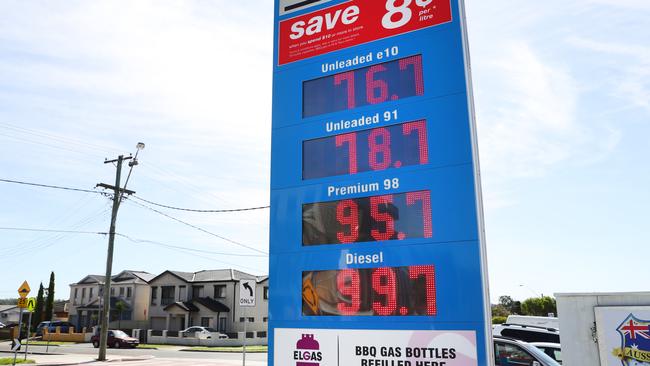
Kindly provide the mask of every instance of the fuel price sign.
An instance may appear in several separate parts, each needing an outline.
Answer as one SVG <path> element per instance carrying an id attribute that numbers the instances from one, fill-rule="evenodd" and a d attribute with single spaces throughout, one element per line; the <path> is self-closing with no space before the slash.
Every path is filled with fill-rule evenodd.
<path id="1" fill-rule="evenodd" d="M 281 366 L 487 366 L 492 358 L 481 200 L 463 1 L 455 0 L 276 0 L 273 105 L 270 249 L 269 364 Z"/>

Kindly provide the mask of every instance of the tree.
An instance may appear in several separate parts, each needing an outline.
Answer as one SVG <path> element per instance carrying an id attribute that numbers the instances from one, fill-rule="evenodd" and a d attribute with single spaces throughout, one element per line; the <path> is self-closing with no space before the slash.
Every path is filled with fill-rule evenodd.
<path id="1" fill-rule="evenodd" d="M 44 296 L 44 288 L 42 283 L 41 281 L 39 288 L 36 300 L 35 310 L 34 311 L 32 324 L 35 328 L 43 319 Z"/>
<path id="2" fill-rule="evenodd" d="M 54 272 L 51 272 L 46 303 L 45 306 L 45 313 L 42 320 L 51 321 L 52 319 L 54 307 L 55 280 L 55 276 Z"/>
<path id="3" fill-rule="evenodd" d="M 522 311 L 524 315 L 539 316 L 548 316 L 549 313 L 557 314 L 556 300 L 549 296 L 544 296 L 536 298 L 530 298 L 524 301 L 521 305 Z"/>
<path id="4" fill-rule="evenodd" d="M 121 329 L 121 324 L 122 314 L 126 309 L 127 311 L 127 304 L 120 300 L 121 301 L 116 302 L 114 309 L 115 309 L 118 314 L 118 329 Z"/>
<path id="5" fill-rule="evenodd" d="M 510 310 L 514 301 L 511 296 L 504 295 L 499 297 L 499 304 L 503 306 L 505 308 L 509 310 Z"/>
<path id="6" fill-rule="evenodd" d="M 502 304 L 498 304 L 496 305 L 492 305 L 492 316 L 495 317 L 506 317 L 511 314 L 510 313 L 508 309 L 504 306 Z"/>

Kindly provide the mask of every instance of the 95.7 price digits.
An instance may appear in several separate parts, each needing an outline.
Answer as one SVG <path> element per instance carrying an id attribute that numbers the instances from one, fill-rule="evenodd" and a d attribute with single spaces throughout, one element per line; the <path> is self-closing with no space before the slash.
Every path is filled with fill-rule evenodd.
<path id="1" fill-rule="evenodd" d="M 421 238 L 429 238 L 433 236 L 431 203 L 430 190 L 384 195 L 307 204 L 303 204 L 303 218 L 302 222 L 304 246 L 331 244 L 346 244 L 362 242 L 398 240 Z M 392 185 L 392 181 L 386 179 L 384 187 Z"/>

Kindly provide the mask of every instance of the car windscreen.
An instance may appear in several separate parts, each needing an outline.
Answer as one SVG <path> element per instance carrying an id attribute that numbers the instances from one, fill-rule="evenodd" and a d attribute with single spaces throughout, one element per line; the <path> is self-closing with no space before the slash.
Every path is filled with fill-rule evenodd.
<path id="1" fill-rule="evenodd" d="M 129 336 L 121 330 L 115 330 L 114 332 L 113 330 L 114 337 L 119 338 L 125 338 Z"/>
<path id="2" fill-rule="evenodd" d="M 216 329 L 212 328 L 205 328 L 206 331 L 213 333 L 218 333 L 218 331 Z"/>
<path id="3" fill-rule="evenodd" d="M 532 329 L 519 329 L 507 328 L 502 330 L 500 335 L 507 337 L 516 339 L 521 340 L 527 342 L 541 342 L 560 343 L 560 338 L 559 334 L 548 333 L 536 331 Z"/>
<path id="4" fill-rule="evenodd" d="M 560 365 L 556 361 L 541 350 L 536 347 L 531 345 L 527 345 L 526 350 L 532 354 L 537 358 L 545 362 L 546 364 L 554 366 L 558 366 Z"/>

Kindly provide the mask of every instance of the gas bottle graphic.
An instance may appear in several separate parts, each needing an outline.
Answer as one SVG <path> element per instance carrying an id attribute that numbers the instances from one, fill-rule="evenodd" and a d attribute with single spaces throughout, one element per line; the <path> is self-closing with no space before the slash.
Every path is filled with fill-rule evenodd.
<path id="1" fill-rule="evenodd" d="M 299 360 L 296 364 L 296 366 L 319 366 L 319 362 L 321 358 L 319 350 L 320 349 L 319 342 L 315 340 L 313 334 L 303 334 L 301 339 L 297 342 L 296 347 L 299 352 Z"/>

